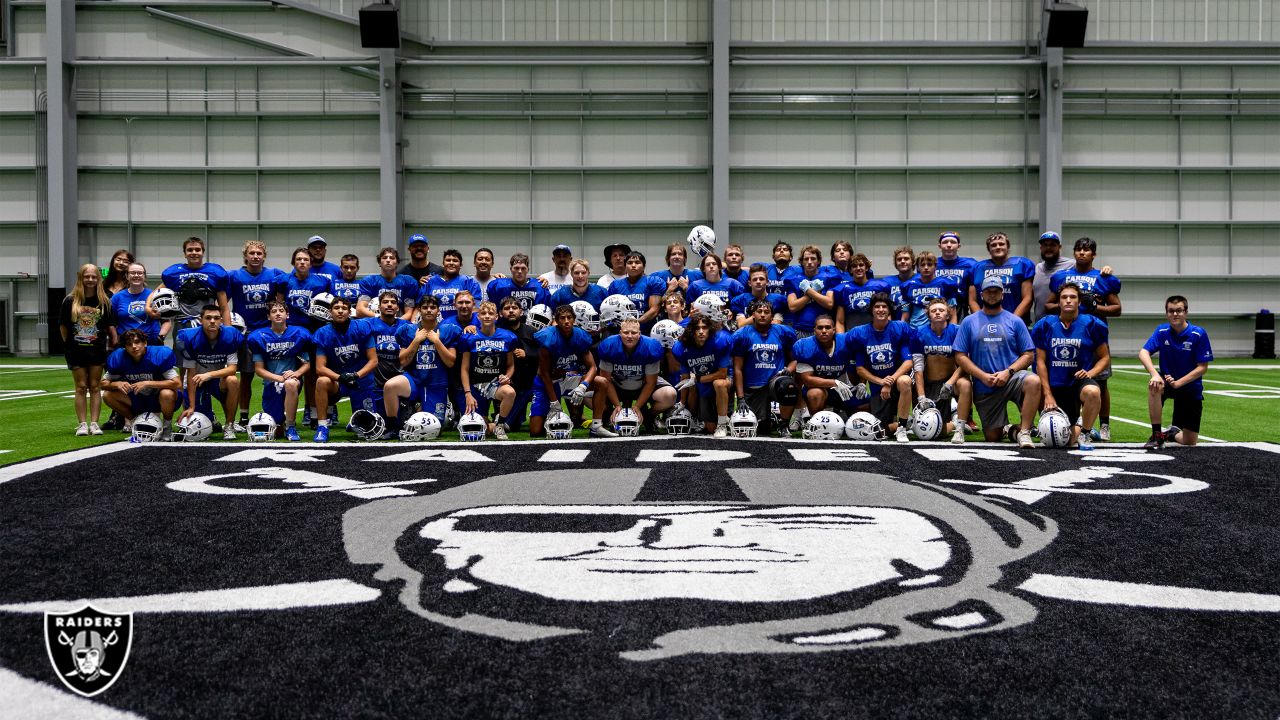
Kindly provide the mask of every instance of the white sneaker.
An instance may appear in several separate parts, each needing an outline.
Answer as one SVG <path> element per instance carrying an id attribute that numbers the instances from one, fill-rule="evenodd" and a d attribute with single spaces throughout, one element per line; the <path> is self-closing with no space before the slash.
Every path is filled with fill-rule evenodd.
<path id="1" fill-rule="evenodd" d="M 173 428 L 171 424 L 165 424 L 158 439 L 162 442 L 173 442 L 174 436 Z"/>
<path id="2" fill-rule="evenodd" d="M 965 443 L 965 433 L 963 425 L 961 423 L 959 428 L 958 426 L 953 433 L 950 443 L 959 445 Z"/>
<path id="3" fill-rule="evenodd" d="M 1034 447 L 1030 431 L 1028 430 L 1020 430 L 1017 434 L 1017 440 L 1019 448 L 1026 449 L 1030 449 Z"/>
<path id="4" fill-rule="evenodd" d="M 103 431 L 97 422 L 91 422 L 88 427 L 88 431 L 90 435 L 103 435 Z"/>
<path id="5" fill-rule="evenodd" d="M 598 421 L 593 421 L 590 427 L 589 433 L 589 437 L 615 438 L 620 436 L 618 434 L 604 426 L 602 422 Z"/>
<path id="6" fill-rule="evenodd" d="M 729 428 L 727 424 L 718 424 L 714 433 L 714 437 L 719 438 L 724 438 L 728 437 L 729 433 Z"/>
<path id="7" fill-rule="evenodd" d="M 802 412 L 799 410 L 794 410 L 788 424 L 787 429 L 790 434 L 793 434 L 802 430 L 804 420 Z"/>
<path id="8" fill-rule="evenodd" d="M 907 428 L 903 425 L 899 425 L 895 432 L 896 442 L 901 443 L 907 443 L 909 440 Z"/>
<path id="9" fill-rule="evenodd" d="M 89 428 L 88 423 L 84 422 L 80 422 L 75 431 L 75 436 L 89 436 Z"/>
<path id="10" fill-rule="evenodd" d="M 237 421 L 232 423 L 230 427 L 231 427 L 234 432 L 241 433 L 247 432 L 247 430 L 242 424 Z"/>
<path id="11" fill-rule="evenodd" d="M 496 440 L 508 440 L 505 424 L 499 422 L 494 424 L 493 433 Z"/>
<path id="12" fill-rule="evenodd" d="M 1100 424 L 1098 439 L 1104 442 L 1111 442 L 1111 432 L 1109 424 Z"/>
<path id="13" fill-rule="evenodd" d="M 224 426 L 223 435 L 223 440 L 232 441 L 236 440 L 236 432 L 234 423 L 231 423 Z"/>

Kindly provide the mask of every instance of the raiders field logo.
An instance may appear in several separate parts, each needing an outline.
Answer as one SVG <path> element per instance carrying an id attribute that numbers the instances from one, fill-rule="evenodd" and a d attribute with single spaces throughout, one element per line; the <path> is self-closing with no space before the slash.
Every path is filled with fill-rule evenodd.
<path id="1" fill-rule="evenodd" d="M 125 667 L 130 652 L 133 621 L 132 613 L 107 613 L 87 605 L 79 610 L 67 613 L 45 612 L 45 640 L 49 658 L 58 676 L 69 689 L 86 697 L 98 695 L 113 685 Z"/>

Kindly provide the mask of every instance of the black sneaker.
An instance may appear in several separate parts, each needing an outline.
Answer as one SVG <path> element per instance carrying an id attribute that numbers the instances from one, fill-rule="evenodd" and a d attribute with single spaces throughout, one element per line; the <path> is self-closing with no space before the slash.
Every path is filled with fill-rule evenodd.
<path id="1" fill-rule="evenodd" d="M 1171 425 L 1169 428 L 1163 431 L 1163 441 L 1166 443 L 1175 443 L 1178 433 L 1181 432 L 1181 428 L 1175 425 Z"/>
<path id="2" fill-rule="evenodd" d="M 1159 433 L 1153 433 L 1146 442 L 1143 447 L 1148 450 L 1157 450 L 1162 449 L 1165 443 L 1165 437 L 1163 432 Z"/>

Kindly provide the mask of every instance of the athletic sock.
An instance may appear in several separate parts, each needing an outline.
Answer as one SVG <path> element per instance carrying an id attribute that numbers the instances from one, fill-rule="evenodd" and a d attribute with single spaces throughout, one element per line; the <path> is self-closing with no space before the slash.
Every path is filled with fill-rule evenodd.
<path id="1" fill-rule="evenodd" d="M 318 426 L 327 427 L 329 426 L 329 422 L 328 418 L 323 420 L 318 420 Z"/>
<path id="2" fill-rule="evenodd" d="M 1110 420 L 1109 416 L 1104 415 L 1100 417 L 1100 425 L 1110 425 Z"/>
<path id="3" fill-rule="evenodd" d="M 1153 423 L 1151 426 L 1153 435 L 1158 435 L 1162 433 L 1162 428 L 1160 423 Z"/>
<path id="4" fill-rule="evenodd" d="M 719 415 L 717 418 L 717 423 L 720 425 L 727 425 L 729 422 L 729 417 L 724 415 Z"/>

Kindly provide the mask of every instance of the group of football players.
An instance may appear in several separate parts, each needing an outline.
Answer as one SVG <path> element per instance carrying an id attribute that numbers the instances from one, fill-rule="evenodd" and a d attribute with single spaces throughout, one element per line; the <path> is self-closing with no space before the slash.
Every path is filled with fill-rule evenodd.
<path id="1" fill-rule="evenodd" d="M 552 251 L 553 271 L 531 278 L 529 257 L 521 252 L 509 257 L 509 274 L 494 273 L 494 253 L 485 247 L 474 251 L 470 276 L 457 249 L 446 249 L 439 265 L 428 261 L 429 240 L 416 233 L 407 243 L 409 259 L 383 247 L 377 255 L 378 273 L 359 276 L 359 257 L 344 254 L 337 265 L 327 260 L 327 240 L 315 235 L 290 255 L 291 271 L 267 267 L 267 247 L 257 240 L 243 244 L 243 267 L 230 271 L 207 261 L 204 240 L 189 237 L 182 245 L 185 261 L 164 269 L 158 290 L 146 284 L 146 267 L 114 258 L 124 265 L 121 287 L 108 299 L 92 265 L 84 269 L 64 309 L 64 336 L 73 341 L 89 319 L 102 329 L 93 340 L 109 350 L 101 396 L 136 440 L 201 439 L 221 430 L 224 439 L 300 440 L 296 411 L 320 443 L 338 420 L 336 402 L 346 396 L 352 405 L 346 428 L 361 440 L 434 438 L 454 427 L 463 440 L 504 439 L 527 422 L 530 436 L 568 438 L 579 425 L 593 437 L 635 436 L 642 432 L 908 441 L 948 438 L 958 445 L 979 428 L 971 419 L 976 411 L 985 440 L 1092 449 L 1094 440 L 1110 440 L 1108 318 L 1121 314 L 1120 283 L 1108 267 L 1095 268 L 1096 242 L 1084 237 L 1062 259 L 1060 238 L 1055 232 L 1040 236 L 1041 263 L 1013 256 L 1005 233 L 992 233 L 985 243 L 989 258 L 960 257 L 960 235 L 941 233 L 937 252 L 895 249 L 892 274 L 872 272 L 872 261 L 841 240 L 824 252 L 814 245 L 801 247 L 796 265 L 792 245 L 779 241 L 768 262 L 748 263 L 738 244 L 717 253 L 714 231 L 702 225 L 666 249 L 665 268 L 650 273 L 645 255 L 621 243 L 604 247 L 605 269 L 594 279 L 590 262 L 561 244 Z M 1186 322 L 1187 300 L 1176 295 L 1166 303 L 1169 321 L 1154 332 L 1139 357 L 1149 372 L 1152 448 L 1170 441 L 1195 444 L 1202 408 L 1201 377 L 1212 359 L 1206 332 Z M 93 376 L 92 357 L 69 341 L 68 367 Z M 1175 400 L 1174 427 L 1162 428 L 1159 415 L 1165 400 Z M 262 413 L 249 416 L 255 376 L 261 382 Z M 79 434 L 101 433 L 97 423 L 87 424 L 78 402 Z M 1009 424 L 1008 402 L 1019 406 L 1019 425 Z M 91 304 L 102 309 L 86 320 L 75 320 Z M 91 376 L 83 382 L 89 395 L 99 386 Z M 215 423 L 215 400 L 225 422 Z"/>

